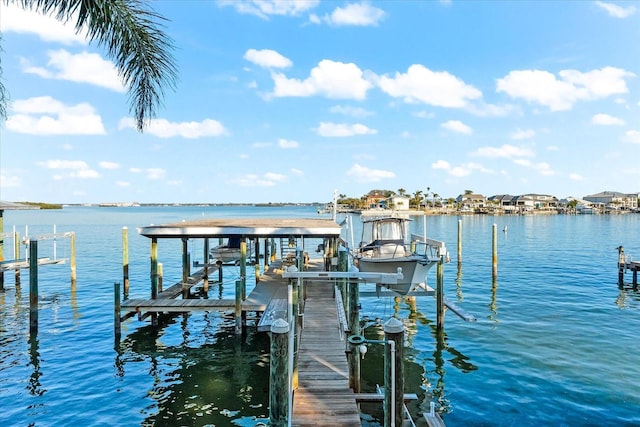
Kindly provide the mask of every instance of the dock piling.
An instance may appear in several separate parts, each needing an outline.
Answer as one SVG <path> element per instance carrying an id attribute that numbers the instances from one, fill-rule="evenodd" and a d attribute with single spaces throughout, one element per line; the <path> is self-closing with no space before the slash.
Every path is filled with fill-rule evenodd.
<path id="1" fill-rule="evenodd" d="M 494 278 L 497 277 L 498 271 L 498 261 L 497 228 L 497 224 L 494 223 L 492 227 L 492 274 Z"/>
<path id="2" fill-rule="evenodd" d="M 403 363 L 404 325 L 399 319 L 392 317 L 384 324 L 385 342 L 385 367 L 384 376 L 385 382 L 384 405 L 384 427 L 403 426 L 404 410 L 404 374 Z"/>
<path id="3" fill-rule="evenodd" d="M 271 326 L 270 366 L 269 397 L 269 425 L 276 427 L 284 427 L 288 425 L 289 409 L 289 373 L 288 375 L 289 340 L 290 326 L 284 319 L 276 319 Z"/>
<path id="4" fill-rule="evenodd" d="M 29 265 L 30 283 L 29 299 L 30 303 L 30 334 L 36 335 L 38 331 L 38 242 L 37 238 L 31 238 L 29 251 L 30 255 Z"/>
<path id="5" fill-rule="evenodd" d="M 125 225 L 122 229 L 122 246 L 123 278 L 124 298 L 127 299 L 129 294 L 129 264 L 128 241 L 128 229 Z"/>
<path id="6" fill-rule="evenodd" d="M 114 333 L 116 341 L 119 341 L 121 334 L 121 323 L 120 319 L 121 315 L 121 310 L 120 287 L 120 283 L 116 282 L 114 284 Z"/>
<path id="7" fill-rule="evenodd" d="M 626 261 L 624 253 L 624 249 L 622 245 L 617 248 L 618 250 L 618 286 L 621 291 L 624 287 L 624 274 L 626 266 Z"/>
<path id="8" fill-rule="evenodd" d="M 440 259 L 436 266 L 436 309 L 437 321 L 436 328 L 441 331 L 444 327 L 444 317 L 445 313 L 444 296 L 444 255 L 441 255 Z"/>
<path id="9" fill-rule="evenodd" d="M 458 230 L 457 237 L 457 256 L 458 264 L 461 264 L 462 260 L 462 220 L 458 219 L 458 225 L 457 232 Z"/>

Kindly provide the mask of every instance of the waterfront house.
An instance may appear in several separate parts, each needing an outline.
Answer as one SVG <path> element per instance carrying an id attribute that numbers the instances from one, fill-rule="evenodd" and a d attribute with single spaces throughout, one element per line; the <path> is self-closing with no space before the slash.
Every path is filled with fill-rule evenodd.
<path id="1" fill-rule="evenodd" d="M 462 212 L 473 212 L 480 211 L 484 209 L 486 204 L 486 197 L 480 194 L 470 193 L 460 194 L 456 199 L 457 204 L 458 202 L 458 209 Z"/>
<path id="2" fill-rule="evenodd" d="M 639 193 L 624 193 L 612 191 L 605 191 L 592 195 L 584 196 L 584 200 L 588 201 L 595 204 L 600 204 L 604 205 L 606 209 L 610 209 L 615 210 L 619 209 L 626 210 L 634 210 L 638 208 L 638 201 Z"/>
<path id="3" fill-rule="evenodd" d="M 404 211 L 409 210 L 410 198 L 406 196 L 400 195 L 393 195 L 385 200 L 387 206 L 392 208 L 395 210 Z"/>

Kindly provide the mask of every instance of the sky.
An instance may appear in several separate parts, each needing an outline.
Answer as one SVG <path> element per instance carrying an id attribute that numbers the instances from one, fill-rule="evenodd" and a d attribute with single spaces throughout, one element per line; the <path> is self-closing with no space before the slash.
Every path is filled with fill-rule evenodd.
<path id="1" fill-rule="evenodd" d="M 640 192 L 640 1 L 272 1 L 160 1 L 149 3 L 166 20 L 164 30 L 173 41 L 178 80 L 143 133 L 137 132 L 129 110 L 129 96 L 105 50 L 55 19 L 0 3 L 2 77 L 10 97 L 7 118 L 0 126 L 0 200 L 60 203 L 246 203 L 329 202 L 336 194 L 358 198 L 375 189 L 456 197 L 468 190 L 485 195 L 534 193 L 579 198 L 602 191 Z"/>

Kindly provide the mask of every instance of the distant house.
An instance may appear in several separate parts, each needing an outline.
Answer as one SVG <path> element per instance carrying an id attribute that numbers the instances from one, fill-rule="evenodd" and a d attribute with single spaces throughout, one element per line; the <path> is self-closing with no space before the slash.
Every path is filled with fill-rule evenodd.
<path id="1" fill-rule="evenodd" d="M 502 210 L 507 213 L 513 213 L 516 209 L 514 201 L 516 197 L 508 194 L 502 194 L 500 195 L 496 195 L 488 197 L 487 201 L 492 203 L 494 209 Z"/>
<path id="2" fill-rule="evenodd" d="M 456 200 L 461 211 L 474 211 L 478 209 L 483 209 L 486 204 L 486 199 L 484 195 L 478 194 L 470 193 L 472 194 L 462 194 L 457 197 Z"/>
<path id="3" fill-rule="evenodd" d="M 537 194 L 525 194 L 514 197 L 514 205 L 520 212 L 527 212 L 535 210 L 555 210 L 558 206 L 558 201 L 557 197 L 551 195 Z"/>
<path id="4" fill-rule="evenodd" d="M 400 195 L 393 195 L 386 199 L 387 206 L 392 208 L 396 210 L 409 210 L 410 198 L 406 196 Z"/>
<path id="5" fill-rule="evenodd" d="M 368 193 L 365 197 L 365 206 L 370 209 L 379 208 L 387 208 L 387 195 L 379 191 L 373 190 Z"/>
<path id="6" fill-rule="evenodd" d="M 630 210 L 638 209 L 638 201 L 639 193 L 623 193 L 612 191 L 604 191 L 593 195 L 584 196 L 584 200 L 588 201 L 595 204 L 602 204 L 608 208 Z"/>

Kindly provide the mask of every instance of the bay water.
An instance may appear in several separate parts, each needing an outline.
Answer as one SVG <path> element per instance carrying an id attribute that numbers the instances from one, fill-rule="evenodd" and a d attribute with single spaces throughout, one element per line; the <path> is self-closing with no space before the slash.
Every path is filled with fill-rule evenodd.
<path id="1" fill-rule="evenodd" d="M 617 247 L 623 245 L 627 254 L 640 260 L 640 214 L 619 215 L 479 216 L 427 216 L 427 236 L 447 242 L 452 261 L 445 266 L 445 296 L 478 320 L 470 323 L 447 311 L 444 333 L 436 333 L 435 298 L 363 298 L 361 314 L 367 338 L 381 337 L 383 323 L 393 315 L 402 320 L 406 326 L 405 369 L 405 392 L 418 394 L 418 400 L 407 405 L 416 419 L 434 402 L 447 426 L 640 426 L 640 292 L 618 289 Z M 127 208 L 67 207 L 61 210 L 4 211 L 4 233 L 16 231 L 33 236 L 71 231 L 76 232 L 77 282 L 71 286 L 69 264 L 39 267 L 39 324 L 37 336 L 29 337 L 29 273 L 23 269 L 18 286 L 12 272 L 5 272 L 4 290 L 0 292 L 0 426 L 116 426 L 178 425 L 255 426 L 268 424 L 269 337 L 254 330 L 251 318 L 245 335 L 235 336 L 233 316 L 215 312 L 173 316 L 162 320 L 158 328 L 132 317 L 122 324 L 122 339 L 114 340 L 113 283 L 122 281 L 122 227 L 128 227 L 131 297 L 147 298 L 150 292 L 150 240 L 137 234 L 137 226 L 212 217 L 319 217 L 314 206 L 160 206 Z M 160 240 L 159 251 L 166 285 L 180 281 L 181 274 L 181 241 Z M 373 392 L 383 380 L 381 348 L 371 345 L 362 365 L 363 391 Z M 210 296 L 231 297 L 240 268 L 228 267 L 222 287 L 211 286 Z M 363 404 L 363 426 L 381 425 L 381 407 Z M 492 225 L 498 228 L 498 276 L 492 277 Z M 55 239 L 55 257 L 70 257 L 68 239 Z M 39 256 L 53 257 L 53 239 L 39 241 Z M 203 260 L 203 245 L 195 240 L 190 246 L 192 260 Z M 462 256 L 459 264 L 456 250 L 458 221 L 462 221 Z M 413 232 L 424 233 L 423 217 L 413 217 Z M 4 259 L 13 258 L 11 240 L 4 238 Z M 431 270 L 426 282 L 435 288 L 435 269 Z"/>

